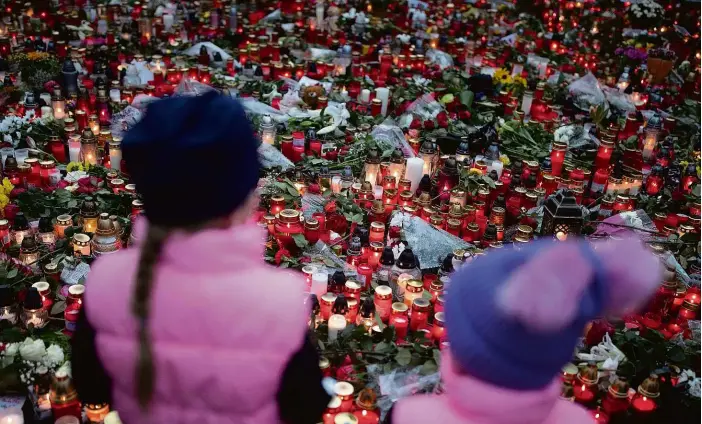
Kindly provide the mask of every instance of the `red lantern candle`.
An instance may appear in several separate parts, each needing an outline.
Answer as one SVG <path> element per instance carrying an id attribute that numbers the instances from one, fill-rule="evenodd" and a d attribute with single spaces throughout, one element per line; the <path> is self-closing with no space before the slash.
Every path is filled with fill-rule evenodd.
<path id="1" fill-rule="evenodd" d="M 598 168 L 603 168 L 608 166 L 614 149 L 614 142 L 607 140 L 602 140 L 598 149 L 595 161 L 595 166 Z"/>
<path id="2" fill-rule="evenodd" d="M 408 309 L 407 305 L 402 302 L 396 302 L 392 304 L 392 312 L 391 316 L 389 320 L 389 325 L 394 326 L 396 335 L 396 342 L 399 343 L 404 340 L 407 335 L 409 326 Z"/>
<path id="3" fill-rule="evenodd" d="M 444 341 L 446 337 L 445 318 L 444 312 L 439 312 L 434 314 L 434 321 L 432 329 L 432 338 L 439 344 Z"/>
<path id="4" fill-rule="evenodd" d="M 564 162 L 567 145 L 563 143 L 558 142 L 554 142 L 552 147 L 551 156 L 551 163 L 552 175 L 556 176 L 560 176 Z"/>
<path id="5" fill-rule="evenodd" d="M 275 224 L 276 236 L 281 245 L 288 250 L 295 249 L 296 247 L 294 240 L 292 236 L 296 234 L 304 234 L 304 228 L 300 221 L 300 215 L 298 211 L 290 209 L 285 209 L 279 213 Z"/>
<path id="6" fill-rule="evenodd" d="M 373 269 L 370 265 L 366 263 L 362 263 L 357 266 L 357 272 L 361 281 L 366 289 L 369 288 L 372 280 Z"/>
<path id="7" fill-rule="evenodd" d="M 320 315 L 323 320 L 327 321 L 331 315 L 332 308 L 336 299 L 336 294 L 329 292 L 327 292 L 320 297 Z"/>
<path id="8" fill-rule="evenodd" d="M 305 221 L 305 239 L 311 244 L 315 244 L 319 240 L 320 236 L 320 225 L 318 221 L 314 218 L 310 218 Z"/>
<path id="9" fill-rule="evenodd" d="M 420 329 L 425 329 L 427 326 L 429 314 L 430 306 L 430 302 L 426 299 L 420 297 L 413 300 L 410 315 L 410 328 L 412 331 L 416 331 Z"/>
<path id="10" fill-rule="evenodd" d="M 693 304 L 700 305 L 701 301 L 700 291 L 700 287 L 694 285 L 689 287 L 686 293 L 685 300 L 686 300 Z"/>
<path id="11" fill-rule="evenodd" d="M 369 241 L 372 242 L 384 243 L 385 237 L 385 224 L 381 222 L 376 221 L 371 223 L 370 228 L 369 237 Z"/>
<path id="12" fill-rule="evenodd" d="M 392 289 L 388 286 L 380 285 L 375 288 L 374 302 L 377 316 L 384 322 L 387 323 L 391 314 L 392 310 Z"/>
<path id="13" fill-rule="evenodd" d="M 652 374 L 639 385 L 636 395 L 632 398 L 631 405 L 631 412 L 637 420 L 653 419 L 654 414 L 658 407 L 656 400 L 660 394 L 658 375 Z"/>
<path id="14" fill-rule="evenodd" d="M 344 295 L 348 298 L 354 298 L 358 301 L 360 301 L 360 296 L 362 289 L 362 284 L 356 281 L 350 280 L 345 283 L 344 288 Z"/>
<path id="15" fill-rule="evenodd" d="M 682 305 L 678 313 L 678 318 L 677 323 L 682 325 L 687 323 L 687 321 L 692 320 L 697 320 L 699 315 L 700 305 L 692 303 L 688 300 L 685 300 Z"/>
<path id="16" fill-rule="evenodd" d="M 285 200 L 283 196 L 277 195 L 271 197 L 270 204 L 270 210 L 269 210 L 271 215 L 276 215 L 284 209 L 285 209 Z"/>

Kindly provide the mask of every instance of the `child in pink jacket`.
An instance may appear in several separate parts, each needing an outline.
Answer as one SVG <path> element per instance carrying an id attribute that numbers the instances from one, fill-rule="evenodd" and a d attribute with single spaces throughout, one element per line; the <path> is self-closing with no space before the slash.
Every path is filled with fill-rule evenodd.
<path id="1" fill-rule="evenodd" d="M 307 337 L 307 308 L 303 302 L 303 280 L 263 263 L 264 233 L 254 224 L 247 223 L 258 202 L 254 193 L 259 178 L 258 143 L 241 107 L 235 100 L 211 92 L 199 97 L 166 99 L 150 104 L 145 117 L 124 138 L 122 148 L 127 167 L 145 206 L 146 229 L 135 226 L 137 245 L 96 260 L 88 278 L 84 305 L 73 343 L 73 375 L 81 401 L 85 403 L 109 402 L 119 413 L 124 424 L 232 424 L 317 423 L 330 398 L 322 388 L 316 348 Z"/>
<path id="2" fill-rule="evenodd" d="M 660 280 L 660 262 L 638 240 L 628 239 L 622 241 L 597 243 L 592 247 L 586 242 L 536 242 L 519 251 L 506 249 L 491 252 L 458 271 L 452 278 L 447 292 L 446 324 L 450 346 L 443 354 L 441 372 L 446 392 L 442 395 L 418 395 L 403 399 L 394 405 L 388 421 L 395 424 L 582 424 L 595 422 L 591 414 L 577 404 L 559 399 L 561 389 L 560 368 L 572 359 L 575 346 L 587 322 L 601 315 L 624 314 L 641 306 L 653 292 Z"/>

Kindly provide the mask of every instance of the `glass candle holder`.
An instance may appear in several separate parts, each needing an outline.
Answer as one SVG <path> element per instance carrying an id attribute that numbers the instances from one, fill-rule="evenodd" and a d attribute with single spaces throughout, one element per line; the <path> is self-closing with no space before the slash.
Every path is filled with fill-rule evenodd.
<path id="1" fill-rule="evenodd" d="M 392 304 L 392 312 L 389 321 L 388 325 L 394 326 L 396 335 L 396 340 L 398 343 L 406 338 L 408 332 L 409 322 L 408 312 L 409 308 L 405 303 L 400 302 L 396 302 Z"/>
<path id="2" fill-rule="evenodd" d="M 384 249 L 384 244 L 380 242 L 370 242 L 370 254 L 368 258 L 368 263 L 374 270 L 379 266 L 379 262 Z"/>
<path id="3" fill-rule="evenodd" d="M 294 242 L 293 235 L 298 234 L 303 234 L 304 228 L 300 220 L 300 214 L 298 211 L 291 209 L 285 209 L 279 213 L 277 219 L 275 227 L 276 229 L 276 236 L 283 246 L 285 248 L 289 250 L 294 249 L 296 246 Z"/>
<path id="4" fill-rule="evenodd" d="M 434 314 L 434 320 L 432 330 L 432 337 L 435 341 L 435 342 L 439 344 L 444 341 L 446 337 L 445 318 L 445 312 L 439 312 Z"/>
<path id="5" fill-rule="evenodd" d="M 29 237 L 24 237 L 21 244 L 19 256 L 19 261 L 23 264 L 31 267 L 32 268 L 36 268 L 38 264 L 36 263 L 39 259 L 39 250 L 34 237 Z"/>
<path id="6" fill-rule="evenodd" d="M 376 313 L 383 322 L 387 323 L 392 311 L 392 289 L 388 286 L 380 285 L 375 288 L 374 302 L 375 306 Z"/>
<path id="7" fill-rule="evenodd" d="M 93 114 L 88 117 L 87 123 L 87 127 L 92 134 L 97 137 L 99 135 L 100 131 L 100 124 L 98 118 L 98 116 Z M 84 133 L 85 135 L 85 130 Z"/>
<path id="8" fill-rule="evenodd" d="M 563 164 L 565 159 L 565 154 L 568 146 L 564 143 L 554 142 L 552 146 L 552 149 L 550 157 L 551 159 L 551 163 L 552 175 L 556 176 L 560 176 L 562 171 Z"/>
<path id="9" fill-rule="evenodd" d="M 81 139 L 81 150 L 80 150 L 82 161 L 88 163 L 92 165 L 96 165 L 98 161 L 97 143 L 96 136 L 94 133 L 88 130 L 84 130 Z M 99 134 L 99 125 L 97 131 Z"/>
<path id="10" fill-rule="evenodd" d="M 637 392 L 631 400 L 631 405 L 630 410 L 637 421 L 640 420 L 644 420 L 653 418 L 653 415 L 658 408 L 658 404 L 657 401 L 660 395 L 658 376 L 654 374 L 652 374 L 639 385 Z"/>
<path id="11" fill-rule="evenodd" d="M 26 298 L 24 306 L 22 310 L 21 319 L 22 323 L 25 328 L 30 328 L 30 326 L 35 329 L 39 329 L 45 327 L 49 321 L 48 311 L 41 306 L 41 301 L 38 294 L 36 294 L 38 302 L 36 304 L 28 305 L 30 301 Z M 36 291 L 36 289 L 32 289 L 32 291 Z"/>
<path id="12" fill-rule="evenodd" d="M 331 311 L 337 296 L 336 294 L 329 292 L 323 294 L 320 298 L 320 314 L 322 319 L 326 321 L 331 315 Z"/>
<path id="13" fill-rule="evenodd" d="M 373 269 L 368 263 L 362 263 L 357 266 L 357 269 L 356 269 L 362 284 L 363 284 L 364 288 L 369 288 L 371 284 L 372 279 Z"/>
<path id="14" fill-rule="evenodd" d="M 73 237 L 73 247 L 74 255 L 87 256 L 91 256 L 90 237 L 86 234 L 80 233 L 76 233 Z"/>
<path id="15" fill-rule="evenodd" d="M 107 415 L 110 411 L 109 405 L 107 403 L 97 404 L 91 404 L 87 403 L 89 404 L 85 404 L 84 410 L 87 419 L 90 424 L 98 424 L 103 423 Z"/>
<path id="16" fill-rule="evenodd" d="M 353 280 L 348 280 L 344 286 L 344 295 L 348 298 L 354 298 L 358 301 L 360 301 L 360 297 L 361 293 L 363 287 L 361 283 Z"/>
<path id="17" fill-rule="evenodd" d="M 420 329 L 424 329 L 427 327 L 430 308 L 430 302 L 426 299 L 419 297 L 414 300 L 411 307 L 410 318 L 410 330 L 414 331 L 418 331 Z"/>
<path id="18" fill-rule="evenodd" d="M 343 412 L 348 412 L 353 408 L 354 388 L 352 384 L 344 381 L 340 381 L 334 384 L 334 392 L 337 397 L 341 400 L 340 411 Z"/>
<path id="19" fill-rule="evenodd" d="M 595 166 L 598 168 L 603 168 L 608 166 L 614 149 L 614 142 L 609 140 L 603 139 L 600 144 L 597 153 L 595 160 Z"/>

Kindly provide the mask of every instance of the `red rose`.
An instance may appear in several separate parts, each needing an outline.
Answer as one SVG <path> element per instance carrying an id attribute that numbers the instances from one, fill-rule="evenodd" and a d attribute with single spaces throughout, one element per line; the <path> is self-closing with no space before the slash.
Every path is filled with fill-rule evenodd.
<path id="1" fill-rule="evenodd" d="M 435 128 L 435 124 L 434 123 L 432 120 L 425 120 L 423 124 L 424 129 L 430 130 Z"/>
<path id="2" fill-rule="evenodd" d="M 443 128 L 447 128 L 448 126 L 448 118 L 446 112 L 442 111 L 437 116 L 437 122 L 439 127 Z"/>
<path id="3" fill-rule="evenodd" d="M 276 265 L 280 265 L 284 256 L 289 257 L 290 257 L 290 252 L 287 250 L 282 248 L 275 254 L 274 259 L 274 263 L 275 261 Z"/>
<path id="4" fill-rule="evenodd" d="M 414 118 L 411 123 L 410 125 L 410 129 L 418 129 L 422 128 L 422 124 L 420 120 L 418 118 Z"/>
<path id="5" fill-rule="evenodd" d="M 599 344 L 603 339 L 606 334 L 614 334 L 615 329 L 608 321 L 601 319 L 597 319 L 599 320 L 592 321 L 589 329 L 586 334 L 585 339 L 585 344 L 588 346 L 594 346 Z"/>
<path id="6" fill-rule="evenodd" d="M 299 259 L 299 263 L 304 264 L 306 264 L 311 262 L 311 258 L 307 256 L 303 256 L 303 257 Z"/>
<path id="7" fill-rule="evenodd" d="M 57 188 L 64 189 L 70 185 L 68 181 L 64 180 L 60 180 L 62 181 L 59 181 Z"/>
<path id="8" fill-rule="evenodd" d="M 338 368 L 336 372 L 336 379 L 339 381 L 344 381 L 353 382 L 357 381 L 357 376 L 352 365 L 345 365 Z"/>
<path id="9" fill-rule="evenodd" d="M 465 121 L 470 119 L 471 117 L 471 113 L 468 111 L 460 111 L 458 115 L 460 119 Z"/>
<path id="10" fill-rule="evenodd" d="M 337 207 L 336 202 L 332 201 L 329 201 L 324 207 L 325 214 L 326 213 L 332 213 L 336 212 Z"/>
<path id="11" fill-rule="evenodd" d="M 26 189 L 19 187 L 15 187 L 11 192 L 9 197 L 11 198 L 15 198 L 26 191 Z"/>
<path id="12" fill-rule="evenodd" d="M 332 213 L 327 215 L 325 223 L 328 230 L 332 231 L 340 235 L 346 234 L 348 227 L 348 223 L 345 217 L 340 214 L 336 213 Z"/>
<path id="13" fill-rule="evenodd" d="M 19 206 L 18 206 L 14 204 L 9 204 L 5 206 L 4 211 L 4 215 L 8 220 L 13 221 L 15 216 L 20 210 Z"/>
<path id="14" fill-rule="evenodd" d="M 321 190 L 319 184 L 313 183 L 308 186 L 308 192 L 312 194 L 320 194 L 321 192 Z"/>
<path id="15" fill-rule="evenodd" d="M 335 151 L 331 151 L 327 152 L 327 159 L 331 161 L 335 161 L 337 159 L 338 155 L 338 151 L 334 150 Z"/>

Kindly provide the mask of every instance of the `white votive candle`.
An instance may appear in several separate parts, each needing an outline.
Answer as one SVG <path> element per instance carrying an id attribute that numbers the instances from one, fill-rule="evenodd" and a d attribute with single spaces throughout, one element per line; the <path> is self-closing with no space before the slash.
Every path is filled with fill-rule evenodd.
<path id="1" fill-rule="evenodd" d="M 338 314 L 334 314 L 329 317 L 328 323 L 328 341 L 332 342 L 337 339 L 339 332 L 343 330 L 346 326 L 346 318 L 342 315 Z"/>
<path id="2" fill-rule="evenodd" d="M 375 92 L 376 94 L 376 98 L 377 98 L 381 100 L 381 112 L 384 117 L 387 113 L 387 109 L 389 101 L 390 90 L 387 88 L 383 87 L 379 87 L 380 88 L 376 88 Z"/>
<path id="3" fill-rule="evenodd" d="M 411 182 L 411 186 L 410 190 L 413 192 L 416 190 L 420 181 L 423 176 L 424 161 L 420 158 L 415 157 L 407 159 L 406 164 L 405 178 Z"/>
<path id="4" fill-rule="evenodd" d="M 313 273 L 312 278 L 310 292 L 316 295 L 319 299 L 323 294 L 327 292 L 328 288 L 328 275 L 325 273 Z"/>
<path id="5" fill-rule="evenodd" d="M 370 101 L 370 90 L 366 89 L 363 89 L 360 94 L 359 97 L 359 101 L 362 103 L 369 103 Z"/>

